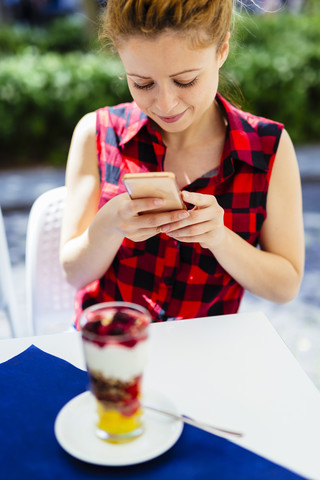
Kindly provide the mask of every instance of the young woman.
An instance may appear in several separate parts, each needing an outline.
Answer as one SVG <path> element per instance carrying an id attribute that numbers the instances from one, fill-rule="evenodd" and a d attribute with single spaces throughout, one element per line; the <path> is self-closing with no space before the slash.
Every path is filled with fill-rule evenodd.
<path id="1" fill-rule="evenodd" d="M 104 17 L 103 34 L 117 51 L 123 63 L 134 102 L 100 109 L 85 116 L 76 127 L 71 144 L 66 174 L 67 202 L 62 231 L 61 260 L 67 280 L 78 288 L 76 300 L 76 324 L 82 309 L 97 302 L 119 300 L 137 303 L 149 309 L 155 321 L 233 313 L 238 310 L 244 289 L 269 300 L 281 303 L 294 299 L 298 291 L 304 270 L 304 243 L 300 178 L 292 142 L 281 124 L 243 112 L 235 108 L 218 93 L 219 70 L 228 56 L 233 0 L 108 0 Z M 188 210 L 158 213 L 153 212 L 162 202 L 159 198 L 130 199 L 121 180 L 125 172 L 167 171 L 174 172 Z"/>

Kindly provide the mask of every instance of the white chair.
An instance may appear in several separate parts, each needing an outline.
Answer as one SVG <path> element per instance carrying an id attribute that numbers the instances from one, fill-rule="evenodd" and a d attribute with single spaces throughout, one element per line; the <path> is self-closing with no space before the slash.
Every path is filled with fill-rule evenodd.
<path id="1" fill-rule="evenodd" d="M 28 221 L 26 243 L 26 298 L 28 322 L 30 333 L 35 335 L 53 333 L 64 331 L 71 327 L 73 318 L 75 289 L 65 281 L 59 259 L 59 251 L 61 224 L 66 195 L 66 187 L 63 186 L 49 190 L 38 197 L 35 201 L 31 209 Z"/>
<path id="2" fill-rule="evenodd" d="M 6 235 L 1 208 L 0 209 L 0 309 L 4 311 L 8 320 L 12 336 L 16 337 L 18 336 L 22 336 L 22 322 L 18 320 L 17 301 L 14 290 L 14 285 L 12 273 L 12 267 L 11 265 Z"/>

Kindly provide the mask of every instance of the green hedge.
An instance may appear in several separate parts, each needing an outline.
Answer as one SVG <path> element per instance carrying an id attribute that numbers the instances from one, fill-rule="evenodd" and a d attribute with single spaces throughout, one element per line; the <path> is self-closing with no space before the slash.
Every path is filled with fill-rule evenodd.
<path id="1" fill-rule="evenodd" d="M 4 161 L 11 160 L 13 154 L 19 163 L 34 161 L 39 162 L 64 163 L 73 128 L 79 119 L 86 113 L 104 105 L 119 103 L 130 99 L 125 80 L 120 80 L 119 76 L 123 73 L 123 68 L 117 59 L 91 53 L 70 53 L 62 56 L 56 53 L 48 53 L 41 55 L 32 49 L 27 49 L 14 57 L 9 57 L 4 61 L 0 61 L 0 142 L 3 147 Z"/>
<path id="2" fill-rule="evenodd" d="M 22 163 L 39 162 L 64 164 L 73 128 L 82 115 L 101 106 L 130 100 L 126 82 L 117 78 L 124 72 L 120 61 L 106 53 L 97 53 L 97 48 L 81 22 L 69 18 L 55 24 L 46 31 L 22 27 L 7 27 L 6 33 L 0 28 L 0 127 L 1 163 L 10 162 Z M 320 14 L 311 16 L 298 16 L 283 14 L 245 17 L 237 22 L 234 49 L 224 67 L 224 75 L 230 79 L 227 89 L 233 98 L 238 97 L 241 107 L 260 115 L 284 122 L 295 143 L 310 142 L 319 142 L 320 122 L 319 108 L 320 100 Z"/>
<path id="3" fill-rule="evenodd" d="M 45 27 L 40 27 L 30 26 L 18 23 L 14 24 L 1 24 L 0 31 L 0 56 L 19 53 L 29 46 L 35 47 L 39 52 L 44 53 L 54 51 L 64 53 L 74 51 L 88 51 L 95 47 L 96 43 L 96 38 L 88 31 L 84 16 L 76 14 L 71 16 L 61 17 L 54 20 Z"/>
<path id="4" fill-rule="evenodd" d="M 239 22 L 236 32 L 237 47 L 225 65 L 225 70 L 231 79 L 239 83 L 244 99 L 243 108 L 258 114 L 284 122 L 295 143 L 319 142 L 320 136 L 320 116 L 317 108 L 320 104 L 320 14 L 311 16 L 282 14 L 257 17 L 246 17 Z"/>

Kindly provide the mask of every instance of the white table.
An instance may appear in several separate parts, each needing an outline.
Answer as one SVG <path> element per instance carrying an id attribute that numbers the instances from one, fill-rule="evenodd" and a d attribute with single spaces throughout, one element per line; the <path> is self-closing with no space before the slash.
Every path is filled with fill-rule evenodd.
<path id="1" fill-rule="evenodd" d="M 245 437 L 233 441 L 309 479 L 320 479 L 320 394 L 289 351 L 263 313 L 243 313 L 239 314 L 156 324 L 151 325 L 150 357 L 145 376 L 145 387 L 161 391 L 174 400 L 180 412 L 222 427 L 243 431 Z M 77 366 L 84 369 L 81 339 L 77 332 L 0 341 L 0 363 L 16 355 L 32 344 Z"/>

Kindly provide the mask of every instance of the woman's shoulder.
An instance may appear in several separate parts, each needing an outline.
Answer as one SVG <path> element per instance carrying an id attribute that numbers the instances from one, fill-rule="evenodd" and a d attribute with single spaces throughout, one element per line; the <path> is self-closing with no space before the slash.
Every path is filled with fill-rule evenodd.
<path id="1" fill-rule="evenodd" d="M 80 141 L 82 142 L 91 137 L 94 138 L 96 130 L 96 113 L 94 112 L 90 112 L 85 115 L 80 119 L 75 128 L 73 135 L 73 141 Z"/>
<path id="2" fill-rule="evenodd" d="M 241 129 L 248 133 L 254 131 L 260 136 L 265 136 L 269 134 L 275 134 L 276 136 L 280 136 L 284 126 L 281 122 L 247 111 L 245 109 L 234 106 L 222 97 L 220 97 L 227 114 L 229 122 L 231 128 L 236 129 Z"/>
<path id="3" fill-rule="evenodd" d="M 224 109 L 226 113 L 230 127 L 234 129 L 242 129 L 246 131 L 250 131 L 254 130 L 257 132 L 261 131 L 262 135 L 265 129 L 278 129 L 282 131 L 284 127 L 282 123 L 263 116 L 246 111 L 244 107 L 235 106 L 223 97 L 218 94 L 217 99 Z"/>
<path id="4" fill-rule="evenodd" d="M 284 124 L 278 121 L 245 111 L 241 110 L 237 110 L 239 111 L 239 116 L 253 128 L 258 135 L 262 137 L 270 134 L 274 134 L 280 136 L 284 128 Z"/>
<path id="5" fill-rule="evenodd" d="M 277 152 L 284 127 L 282 123 L 251 113 L 234 106 L 226 100 L 220 96 L 218 100 L 223 105 L 227 119 L 228 125 L 228 133 L 226 143 L 226 148 L 239 159 L 262 170 L 268 171 L 270 167 L 270 162 Z"/>
<path id="6" fill-rule="evenodd" d="M 100 108 L 96 111 L 97 118 L 99 123 L 104 124 L 115 125 L 124 123 L 128 126 L 130 124 L 135 122 L 140 119 L 144 115 L 140 109 L 135 102 L 127 102 L 112 106 L 107 106 Z"/>
<path id="7" fill-rule="evenodd" d="M 102 139 L 112 145 L 119 145 L 117 144 L 126 138 L 134 136 L 146 123 L 148 117 L 141 110 L 134 101 L 129 103 L 124 103 L 114 106 L 101 108 L 96 111 L 96 129 L 97 137 Z"/>
<path id="8" fill-rule="evenodd" d="M 75 128 L 74 137 L 85 139 L 91 137 L 95 138 L 96 134 L 104 136 L 110 127 L 117 135 L 122 134 L 131 124 L 136 122 L 144 117 L 144 115 L 139 108 L 134 102 L 123 103 L 113 106 L 106 106 L 86 114 L 80 119 Z"/>
<path id="9" fill-rule="evenodd" d="M 84 115 L 79 121 L 76 127 L 76 131 L 80 131 L 82 135 L 96 133 L 100 128 L 117 127 L 117 125 L 127 124 L 137 111 L 139 115 L 141 115 L 141 111 L 134 102 L 129 103 L 124 103 L 113 106 L 105 106 Z"/>

